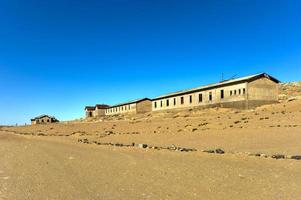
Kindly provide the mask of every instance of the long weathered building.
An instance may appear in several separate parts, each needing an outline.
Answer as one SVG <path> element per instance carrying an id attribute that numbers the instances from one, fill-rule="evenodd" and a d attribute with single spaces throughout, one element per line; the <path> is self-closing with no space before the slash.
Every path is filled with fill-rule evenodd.
<path id="1" fill-rule="evenodd" d="M 228 80 L 217 83 L 181 91 L 160 96 L 153 99 L 144 98 L 112 106 L 104 105 L 104 104 L 93 106 L 88 106 L 85 108 L 86 112 L 86 117 L 91 117 L 124 114 L 135 114 L 156 111 L 162 111 L 166 110 L 196 107 L 225 107 L 247 109 L 266 104 L 274 103 L 278 101 L 279 80 L 265 73 L 262 73 L 235 79 Z"/>
<path id="2" fill-rule="evenodd" d="M 230 80 L 224 81 L 217 83 L 200 87 L 182 91 L 160 96 L 152 100 L 152 111 L 157 111 L 171 109 L 191 107 L 199 106 L 208 107 L 229 107 L 245 109 L 251 108 L 262 105 L 267 104 L 274 103 L 278 101 L 278 85 L 279 81 L 273 77 L 265 73 L 264 73 L 254 75 Z"/>

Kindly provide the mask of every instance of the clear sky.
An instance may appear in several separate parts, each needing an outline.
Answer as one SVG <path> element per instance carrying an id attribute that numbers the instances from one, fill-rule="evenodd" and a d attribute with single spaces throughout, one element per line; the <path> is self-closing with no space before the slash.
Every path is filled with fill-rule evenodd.
<path id="1" fill-rule="evenodd" d="M 0 124 L 30 123 L 30 118 L 40 114 L 51 114 L 62 120 L 84 117 L 84 106 L 99 103 L 113 104 L 142 97 L 153 97 L 166 93 L 220 81 L 222 72 L 225 78 L 242 76 L 265 71 L 284 82 L 301 80 L 301 0 L 196 0 L 169 0 L 58 0 L 0 0 Z"/>

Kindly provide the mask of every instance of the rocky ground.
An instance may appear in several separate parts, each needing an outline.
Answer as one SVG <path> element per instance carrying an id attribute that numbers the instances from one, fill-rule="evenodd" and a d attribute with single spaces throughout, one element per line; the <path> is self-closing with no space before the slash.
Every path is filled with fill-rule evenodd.
<path id="1" fill-rule="evenodd" d="M 301 101 L 296 98 L 299 94 L 296 84 L 281 85 L 282 95 L 287 95 L 280 103 L 271 105 L 263 106 L 253 110 L 240 110 L 216 108 L 203 110 L 195 109 L 172 112 L 147 114 L 135 116 L 118 116 L 90 121 L 77 121 L 46 125 L 42 125 L 11 127 L 0 127 L 0 199 L 136 199 L 301 199 L 301 142 L 300 138 L 301 130 Z"/>

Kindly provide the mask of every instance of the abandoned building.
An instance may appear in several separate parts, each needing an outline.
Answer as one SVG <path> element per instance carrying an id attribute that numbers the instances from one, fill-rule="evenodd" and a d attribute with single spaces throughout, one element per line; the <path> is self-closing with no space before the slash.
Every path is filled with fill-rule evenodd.
<path id="1" fill-rule="evenodd" d="M 254 75 L 222 81 L 217 83 L 181 91 L 160 96 L 153 99 L 146 98 L 111 106 L 103 105 L 98 108 L 95 106 L 88 106 L 85 108 L 86 112 L 86 117 L 90 117 L 110 115 L 137 113 L 142 113 L 154 111 L 162 111 L 172 109 L 176 109 L 196 107 L 223 107 L 245 109 L 253 108 L 261 105 L 274 103 L 278 101 L 279 80 L 265 73 L 262 73 Z"/>
<path id="2" fill-rule="evenodd" d="M 152 110 L 157 111 L 171 109 L 193 107 L 199 106 L 208 107 L 229 107 L 243 109 L 247 109 L 266 104 L 274 103 L 278 101 L 278 85 L 279 81 L 273 77 L 265 73 L 234 79 L 228 80 L 213 84 L 191 89 L 182 91 L 160 96 L 152 100 Z"/>
<path id="3" fill-rule="evenodd" d="M 105 115 L 125 114 L 130 114 L 130 113 L 134 114 L 138 114 L 142 113 L 151 112 L 152 110 L 152 104 L 151 99 L 145 98 L 141 99 L 140 99 L 124 103 L 112 106 L 108 107 L 110 108 L 105 109 Z"/>
<path id="4" fill-rule="evenodd" d="M 89 118 L 90 117 L 94 117 L 95 115 L 95 106 L 86 106 L 85 109 L 86 117 Z"/>
<path id="5" fill-rule="evenodd" d="M 32 119 L 31 118 L 31 123 L 32 125 L 37 124 L 42 124 L 55 123 L 60 121 L 55 118 L 55 117 L 47 115 L 41 115 L 36 117 Z"/>

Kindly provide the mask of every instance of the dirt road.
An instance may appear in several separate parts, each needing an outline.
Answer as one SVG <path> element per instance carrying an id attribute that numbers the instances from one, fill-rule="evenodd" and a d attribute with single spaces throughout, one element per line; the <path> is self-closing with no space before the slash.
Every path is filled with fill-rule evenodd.
<path id="1" fill-rule="evenodd" d="M 1 132 L 0 137 L 0 199 L 24 200 L 59 199 L 154 199 L 301 199 L 301 162 L 292 160 L 278 160 L 254 158 L 234 155 L 212 155 L 201 153 L 186 153 L 118 148 L 79 144 L 67 138 L 65 139 L 54 137 L 30 137 L 18 136 Z"/>

